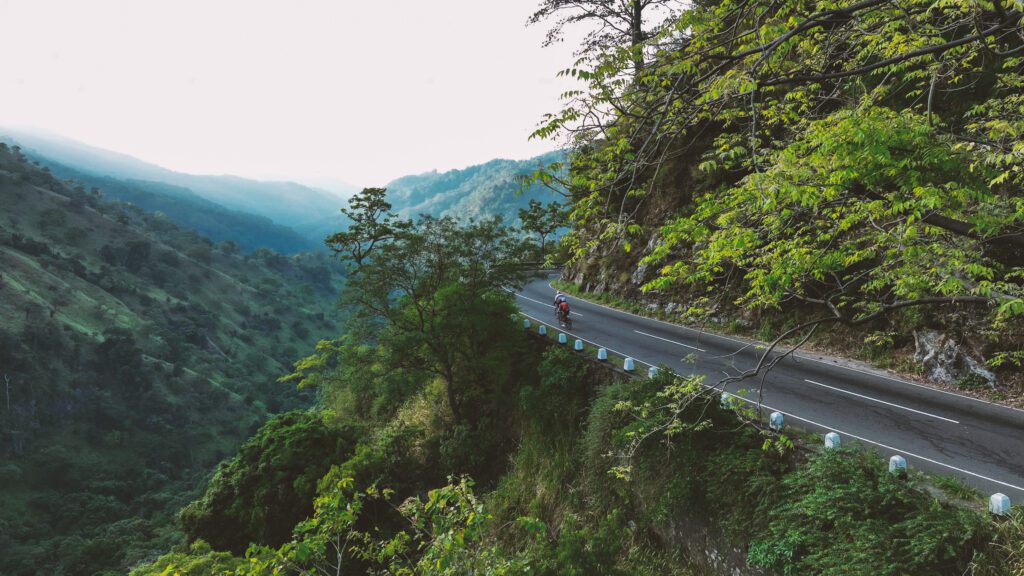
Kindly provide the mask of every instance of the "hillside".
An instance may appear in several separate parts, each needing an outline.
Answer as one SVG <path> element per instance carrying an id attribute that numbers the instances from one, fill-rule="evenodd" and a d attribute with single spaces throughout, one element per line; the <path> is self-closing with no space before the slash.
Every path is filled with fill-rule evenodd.
<path id="1" fill-rule="evenodd" d="M 89 573 L 121 568 L 175 542 L 179 535 L 171 518 L 217 461 L 231 453 L 269 414 L 308 404 L 309 398 L 275 381 L 307 347 L 338 330 L 334 306 L 339 280 L 335 263 L 323 254 L 285 256 L 263 248 L 245 256 L 234 242 L 215 243 L 160 216 L 107 198 L 103 192 L 72 188 L 18 153 L 0 145 L 0 351 L 0 373 L 6 394 L 0 408 L 0 479 L 5 495 L 0 501 L 0 574 Z"/>
<path id="2" fill-rule="evenodd" d="M 106 196 L 131 203 L 149 212 L 159 212 L 180 226 L 193 230 L 215 242 L 230 240 L 236 243 L 247 252 L 263 247 L 285 254 L 322 249 L 322 243 L 303 236 L 291 228 L 277 224 L 265 217 L 224 207 L 199 196 L 189 189 L 159 182 L 136 180 L 121 180 L 107 176 L 101 176 L 78 170 L 40 158 L 55 176 L 65 180 L 72 179 L 88 188 L 96 187 L 102 190 Z M 341 217 L 331 219 L 332 224 L 339 225 Z"/>
<path id="3" fill-rule="evenodd" d="M 317 244 L 323 236 L 319 232 L 306 232 L 312 222 L 320 222 L 338 213 L 343 201 L 335 194 L 290 182 L 269 182 L 252 180 L 233 176 L 195 175 L 176 172 L 142 161 L 130 156 L 94 147 L 69 139 L 49 134 L 2 128 L 0 132 L 0 141 L 6 140 L 10 144 L 19 144 L 25 152 L 42 161 L 58 163 L 84 174 L 121 180 L 159 183 L 189 190 L 196 195 L 231 210 L 246 212 L 267 218 L 278 224 L 295 229 Z"/>
<path id="4" fill-rule="evenodd" d="M 387 184 L 388 199 L 400 214 L 407 217 L 414 217 L 424 213 L 433 216 L 452 216 L 478 219 L 489 216 L 501 216 L 506 223 L 513 224 L 518 221 L 518 209 L 526 208 L 531 198 L 546 203 L 561 200 L 560 196 L 538 184 L 532 185 L 520 194 L 521 187 L 517 177 L 531 174 L 539 168 L 565 160 L 562 152 L 553 152 L 527 160 L 518 161 L 498 159 L 463 169 L 439 173 L 435 171 L 423 174 L 401 177 Z"/>

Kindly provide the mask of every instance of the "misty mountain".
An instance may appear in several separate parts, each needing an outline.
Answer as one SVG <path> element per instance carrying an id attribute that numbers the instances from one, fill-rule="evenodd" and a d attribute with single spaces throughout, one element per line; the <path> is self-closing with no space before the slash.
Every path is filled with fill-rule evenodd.
<path id="1" fill-rule="evenodd" d="M 532 198 L 545 203 L 564 199 L 542 185 L 534 185 L 521 192 L 517 177 L 531 173 L 541 166 L 565 160 L 565 153 L 555 151 L 527 160 L 521 161 L 498 159 L 463 169 L 446 171 L 442 173 L 436 171 L 399 178 L 387 184 L 389 200 L 400 214 L 407 217 L 414 217 L 420 214 L 428 214 L 432 216 L 451 216 L 476 219 L 496 215 L 502 216 L 506 224 L 518 225 L 518 209 L 526 207 Z"/>
<path id="2" fill-rule="evenodd" d="M 320 232 L 310 234 L 306 232 L 312 222 L 321 223 L 335 215 L 344 203 L 336 193 L 316 189 L 293 182 L 256 181 L 235 176 L 195 175 L 176 172 L 143 161 L 131 156 L 98 148 L 60 136 L 34 131 L 0 128 L 0 140 L 20 145 L 27 154 L 38 159 L 58 163 L 87 175 L 103 176 L 117 179 L 159 183 L 187 189 L 199 197 L 233 210 L 248 212 L 268 218 L 277 224 L 291 227 L 318 243 L 321 239 Z"/>
<path id="3" fill-rule="evenodd" d="M 135 180 L 120 180 L 107 176 L 100 176 L 77 170 L 43 158 L 43 162 L 57 178 L 80 182 L 86 188 L 97 188 L 107 197 L 131 203 L 149 212 L 161 213 L 177 224 L 195 231 L 215 242 L 233 241 L 247 252 L 263 247 L 287 254 L 320 249 L 323 245 L 313 239 L 301 235 L 292 228 L 276 224 L 266 217 L 227 208 L 199 196 L 189 189 L 158 182 Z"/>

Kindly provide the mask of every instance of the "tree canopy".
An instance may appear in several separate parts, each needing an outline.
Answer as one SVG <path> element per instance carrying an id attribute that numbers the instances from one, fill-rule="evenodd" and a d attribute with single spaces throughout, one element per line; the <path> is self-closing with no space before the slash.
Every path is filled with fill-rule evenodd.
<path id="1" fill-rule="evenodd" d="M 852 2 L 740 0 L 714 3 L 668 3 L 675 17 L 644 42 L 645 68 L 633 76 L 631 55 L 610 47 L 566 72 L 584 81 L 584 89 L 567 93 L 564 110 L 548 116 L 534 137 L 567 138 L 574 146 L 570 180 L 573 197 L 572 229 L 565 242 L 577 262 L 624 249 L 654 233 L 659 239 L 643 261 L 659 271 L 645 289 L 658 291 L 683 282 L 707 293 L 690 311 L 708 315 L 722 297 L 755 310 L 797 302 L 820 313 L 824 322 L 862 323 L 893 310 L 922 305 L 968 304 L 977 307 L 997 325 L 1024 312 L 1021 286 L 1024 275 L 1024 148 L 1018 136 L 1024 131 L 1024 29 L 1018 2 L 871 0 Z"/>

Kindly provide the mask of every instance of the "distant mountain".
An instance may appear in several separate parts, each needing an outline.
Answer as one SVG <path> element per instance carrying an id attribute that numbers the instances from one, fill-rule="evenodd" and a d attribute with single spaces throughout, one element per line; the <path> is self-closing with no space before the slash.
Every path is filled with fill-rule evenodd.
<path id="1" fill-rule="evenodd" d="M 301 178 L 288 178 L 291 180 L 319 191 L 327 192 L 346 199 L 350 197 L 362 189 L 357 186 L 335 178 L 325 177 L 303 177 Z"/>
<path id="2" fill-rule="evenodd" d="M 312 222 L 320 223 L 337 214 L 344 203 L 336 193 L 316 189 L 293 182 L 272 182 L 251 180 L 235 176 L 193 175 L 173 171 L 151 164 L 130 156 L 98 148 L 60 136 L 18 129 L 0 128 L 0 140 L 19 145 L 31 156 L 37 156 L 89 175 L 102 176 L 117 179 L 160 183 L 187 189 L 200 197 L 230 209 L 248 212 L 268 218 L 278 224 L 291 227 L 318 243 L 322 238 L 320 231 L 306 233 Z"/>
<path id="3" fill-rule="evenodd" d="M 399 178 L 387 184 L 389 200 L 400 214 L 411 218 L 422 213 L 437 216 L 449 215 L 464 218 L 480 218 L 499 214 L 507 224 L 518 224 L 518 209 L 526 207 L 531 199 L 537 199 L 544 203 L 563 199 L 558 195 L 541 185 L 533 185 L 520 194 L 520 185 L 516 177 L 531 173 L 541 166 L 565 160 L 564 152 L 552 152 L 527 160 L 519 161 L 498 159 L 459 170 L 451 170 L 443 173 L 433 172 Z"/>
<path id="4" fill-rule="evenodd" d="M 285 254 L 322 249 L 321 243 L 301 235 L 292 228 L 276 224 L 266 217 L 227 208 L 199 196 L 189 189 L 159 182 L 136 180 L 124 180 L 87 173 L 43 158 L 43 162 L 57 178 L 80 182 L 86 188 L 98 188 L 105 196 L 134 204 L 146 211 L 162 213 L 177 224 L 191 229 L 215 242 L 234 241 L 247 253 L 263 246 Z"/>

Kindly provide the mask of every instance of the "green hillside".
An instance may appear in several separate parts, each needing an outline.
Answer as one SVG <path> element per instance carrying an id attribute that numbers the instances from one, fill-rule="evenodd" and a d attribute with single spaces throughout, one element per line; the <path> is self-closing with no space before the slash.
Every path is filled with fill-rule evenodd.
<path id="1" fill-rule="evenodd" d="M 459 170 L 451 170 L 443 173 L 433 172 L 399 178 L 387 184 L 388 196 L 397 212 L 407 217 L 413 217 L 423 214 L 479 219 L 492 216 L 501 216 L 506 223 L 512 224 L 518 222 L 518 209 L 527 207 L 532 198 L 546 204 L 563 198 L 540 184 L 534 184 L 523 190 L 518 177 L 529 175 L 539 169 L 564 160 L 566 156 L 560 152 L 552 152 L 527 160 L 519 161 L 498 159 Z"/>
<path id="2" fill-rule="evenodd" d="M 5 491 L 0 503 L 0 574 L 91 574 L 125 567 L 175 542 L 180 537 L 172 517 L 215 463 L 230 453 L 271 414 L 310 403 L 308 396 L 276 383 L 276 378 L 318 339 L 338 332 L 334 303 L 339 285 L 338 265 L 321 253 L 286 256 L 262 248 L 244 256 L 235 242 L 215 243 L 160 216 L 107 198 L 102 192 L 68 186 L 15 150 L 0 145 L 0 384 L 5 392 L 0 408 L 0 481 Z"/>

